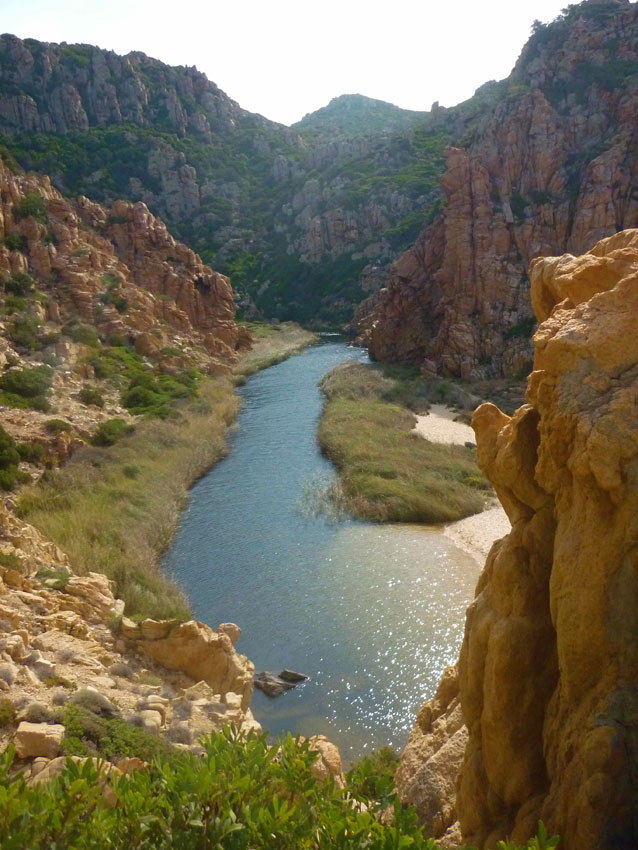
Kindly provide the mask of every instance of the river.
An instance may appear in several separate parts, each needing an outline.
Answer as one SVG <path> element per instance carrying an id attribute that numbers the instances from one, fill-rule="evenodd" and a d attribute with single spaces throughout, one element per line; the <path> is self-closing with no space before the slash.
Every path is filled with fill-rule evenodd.
<path id="1" fill-rule="evenodd" d="M 283 731 L 306 735 L 324 733 L 339 746 L 346 762 L 382 745 L 403 746 L 421 703 L 432 696 L 443 668 L 457 658 L 466 607 L 472 598 L 479 571 L 475 561 L 436 529 L 411 525 L 378 525 L 349 519 L 337 522 L 304 511 L 304 484 L 331 476 L 331 464 L 323 458 L 316 444 L 316 431 L 323 401 L 317 382 L 325 373 L 344 360 L 366 361 L 366 353 L 336 340 L 325 342 L 251 377 L 241 389 L 242 411 L 230 442 L 230 454 L 195 485 L 165 565 L 186 589 L 196 617 L 214 627 L 221 622 L 236 622 L 243 630 L 236 648 L 254 661 L 257 670 L 296 669 L 311 676 L 309 681 L 273 701 L 256 689 L 251 706 L 256 717 L 273 735 Z"/>

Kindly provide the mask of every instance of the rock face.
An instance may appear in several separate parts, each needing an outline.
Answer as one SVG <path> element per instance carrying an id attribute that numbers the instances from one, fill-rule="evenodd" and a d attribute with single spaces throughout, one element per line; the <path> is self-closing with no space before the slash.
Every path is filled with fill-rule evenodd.
<path id="1" fill-rule="evenodd" d="M 241 696 L 241 706 L 244 710 L 248 708 L 253 689 L 254 665 L 246 657 L 235 652 L 232 640 L 225 631 L 214 631 L 208 626 L 197 621 L 190 621 L 176 625 L 168 621 L 147 620 L 138 625 L 125 619 L 122 626 L 122 632 L 127 641 L 131 641 L 138 652 L 160 663 L 166 668 L 183 672 L 195 679 L 204 681 L 217 693 L 232 692 Z"/>
<path id="2" fill-rule="evenodd" d="M 413 140 L 413 128 L 432 125 L 430 114 L 413 112 L 357 95 L 345 95 L 289 129 L 241 108 L 194 67 L 171 67 L 137 52 L 122 56 L 87 45 L 50 44 L 3 34 L 0 39 L 0 131 L 24 168 L 41 168 L 43 144 L 52 154 L 44 157 L 55 184 L 67 194 L 83 194 L 110 206 L 118 196 L 143 202 L 182 238 L 232 275 L 234 285 L 241 285 L 248 309 L 254 301 L 271 316 L 307 318 L 325 306 L 349 320 L 353 304 L 365 296 L 357 279 L 372 261 L 386 265 L 417 235 L 413 221 L 410 237 L 394 226 L 419 213 L 432 189 L 437 193 L 435 175 L 420 167 L 421 145 Z M 370 183 L 367 175 L 382 168 L 385 179 Z M 443 142 L 436 139 L 436 159 L 441 162 Z M 296 263 L 305 265 L 301 276 Z"/>
<path id="3" fill-rule="evenodd" d="M 528 265 L 533 258 L 567 251 L 581 253 L 597 240 L 638 224 L 638 163 L 636 139 L 638 108 L 638 4 L 622 0 L 572 6 L 551 25 L 538 25 L 509 79 L 498 85 L 504 90 L 471 141 L 447 149 L 446 171 L 441 180 L 446 207 L 422 233 L 414 246 L 394 263 L 385 289 L 360 308 L 356 318 L 360 333 L 378 360 L 420 363 L 426 371 L 472 379 L 526 373 L 531 361 L 530 335 L 534 324 L 529 303 Z"/>
<path id="4" fill-rule="evenodd" d="M 567 850 L 614 850 L 636 846 L 638 799 L 635 766 L 638 761 L 638 579 L 636 556 L 638 497 L 638 334 L 638 230 L 628 230 L 603 240 L 580 258 L 569 255 L 534 260 L 531 268 L 532 300 L 540 326 L 535 336 L 534 370 L 528 380 L 527 402 L 511 419 L 491 404 L 480 406 L 473 418 L 480 467 L 491 481 L 512 523 L 512 533 L 493 545 L 468 614 L 458 669 L 460 699 L 468 736 L 456 790 L 456 807 L 465 843 L 492 847 L 498 838 L 527 839 L 541 819 Z M 414 769 L 409 745 L 401 770 L 418 780 L 435 756 L 432 742 Z M 454 801 L 443 799 L 434 817 Z M 403 782 L 402 794 L 408 798 L 410 782 Z M 449 703 L 447 724 L 451 724 L 454 704 Z"/>

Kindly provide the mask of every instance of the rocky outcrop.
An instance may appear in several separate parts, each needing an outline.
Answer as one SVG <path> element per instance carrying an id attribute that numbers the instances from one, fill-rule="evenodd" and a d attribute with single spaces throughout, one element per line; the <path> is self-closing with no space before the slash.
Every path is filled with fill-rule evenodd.
<path id="1" fill-rule="evenodd" d="M 13 742 L 19 759 L 55 758 L 63 744 L 64 734 L 62 704 L 74 703 L 106 716 L 120 715 L 129 722 L 179 745 L 199 750 L 198 737 L 232 724 L 245 733 L 262 730 L 249 709 L 254 665 L 233 649 L 241 630 L 232 623 L 221 624 L 216 632 L 196 621 L 180 624 L 148 620 L 136 624 L 121 617 L 125 604 L 113 596 L 112 584 L 103 574 L 74 575 L 66 555 L 0 503 L 0 563 L 13 562 L 17 569 L 0 566 L 0 696 L 18 708 L 16 720 L 0 729 L 0 749 Z"/>
<path id="2" fill-rule="evenodd" d="M 121 629 L 123 638 L 132 643 L 138 652 L 160 663 L 168 669 L 184 672 L 197 681 L 203 680 L 216 693 L 232 692 L 240 695 L 242 708 L 247 710 L 252 695 L 254 666 L 246 657 L 235 652 L 234 643 L 241 631 L 233 624 L 224 624 L 235 628 L 235 640 L 231 639 L 226 630 L 213 631 L 209 626 L 195 620 L 176 625 L 168 621 L 145 620 L 140 625 L 124 619 Z"/>
<path id="3" fill-rule="evenodd" d="M 360 309 L 357 318 L 360 333 L 378 360 L 420 363 L 424 371 L 472 379 L 525 373 L 531 361 L 531 316 L 527 268 L 532 258 L 569 251 L 580 254 L 598 239 L 638 224 L 638 165 L 636 135 L 638 108 L 638 4 L 622 0 L 570 7 L 555 23 L 537 27 L 509 79 L 500 84 L 502 93 L 472 140 L 447 150 L 446 171 L 441 180 L 446 207 L 422 233 L 415 245 L 393 265 L 385 290 Z"/>
<path id="4" fill-rule="evenodd" d="M 456 809 L 465 843 L 487 848 L 506 835 L 524 841 L 541 818 L 550 832 L 560 834 L 564 850 L 616 850 L 637 845 L 638 787 L 634 776 L 638 755 L 638 664 L 636 538 L 638 455 L 638 335 L 638 230 L 626 230 L 602 241 L 584 255 L 536 259 L 531 266 L 532 300 L 540 326 L 535 336 L 534 370 L 528 380 L 527 403 L 510 418 L 489 403 L 474 413 L 479 465 L 492 483 L 512 523 L 512 533 L 493 545 L 468 614 L 458 669 L 460 701 L 468 737 L 456 787 Z M 401 791 L 408 798 L 411 779 L 427 778 L 423 798 L 433 798 L 437 789 L 425 775 L 435 757 L 434 724 L 417 733 L 431 735 L 414 767 L 409 747 L 400 771 L 410 774 Z M 449 796 L 434 807 L 434 818 L 455 802 Z M 444 726 L 453 722 L 454 702 L 448 704 Z"/>

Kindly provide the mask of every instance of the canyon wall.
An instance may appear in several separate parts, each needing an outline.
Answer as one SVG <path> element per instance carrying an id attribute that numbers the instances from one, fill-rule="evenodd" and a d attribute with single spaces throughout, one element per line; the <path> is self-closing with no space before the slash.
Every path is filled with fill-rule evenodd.
<path id="1" fill-rule="evenodd" d="M 361 306 L 356 318 L 361 336 L 377 360 L 420 363 L 425 373 L 438 373 L 470 379 L 525 374 L 531 361 L 531 332 L 534 324 L 529 302 L 528 265 L 533 258 L 567 251 L 581 253 L 597 240 L 638 223 L 638 5 L 627 0 L 609 0 L 572 7 L 550 25 L 536 24 L 534 34 L 524 49 L 495 107 L 445 154 L 447 169 L 441 180 L 446 207 L 422 233 L 414 246 L 394 263 L 385 289 Z"/>
<path id="2" fill-rule="evenodd" d="M 512 533 L 493 545 L 469 609 L 458 667 L 448 671 L 434 700 L 421 710 L 396 779 L 403 800 L 417 803 L 421 817 L 438 835 L 486 848 L 505 836 L 525 841 L 541 818 L 550 832 L 560 834 L 563 850 L 621 850 L 638 844 L 638 618 L 638 333 L 638 230 L 627 230 L 603 240 L 585 254 L 535 259 L 531 266 L 531 297 L 540 326 L 535 335 L 534 368 L 528 380 L 527 403 L 510 418 L 489 403 L 477 408 L 472 423 L 477 436 L 478 460 L 512 522 Z"/>

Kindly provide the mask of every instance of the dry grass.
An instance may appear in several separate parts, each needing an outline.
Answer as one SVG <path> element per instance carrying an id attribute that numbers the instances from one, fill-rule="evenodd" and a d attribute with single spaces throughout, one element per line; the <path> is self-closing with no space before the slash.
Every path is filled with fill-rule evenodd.
<path id="1" fill-rule="evenodd" d="M 416 420 L 407 408 L 388 402 L 386 397 L 400 395 L 393 381 L 373 367 L 360 364 L 344 364 L 325 376 L 321 384 L 327 399 L 319 429 L 319 444 L 339 470 L 343 492 L 350 512 L 368 520 L 433 523 L 450 522 L 481 511 L 484 507 L 489 485 L 482 477 L 475 461 L 475 451 L 471 448 L 432 443 L 410 432 Z"/>
<path id="2" fill-rule="evenodd" d="M 134 433 L 106 449 L 87 446 L 76 453 L 64 467 L 48 474 L 46 480 L 23 490 L 19 500 L 19 510 L 24 517 L 57 543 L 68 555 L 75 571 L 81 574 L 91 571 L 104 573 L 115 582 L 116 594 L 126 601 L 127 615 L 185 618 L 190 614 L 188 600 L 174 581 L 163 574 L 159 561 L 172 539 L 180 514 L 188 498 L 188 487 L 226 453 L 226 429 L 236 415 L 238 404 L 231 382 L 213 378 L 202 383 L 199 398 L 177 409 L 175 416 L 166 420 L 145 420 L 138 425 Z"/>
<path id="3" fill-rule="evenodd" d="M 286 322 L 274 325 L 268 325 L 257 323 L 252 323 L 248 325 L 254 337 L 254 344 L 252 349 L 245 353 L 233 369 L 233 373 L 240 379 L 236 382 L 241 383 L 241 379 L 269 366 L 274 365 L 303 350 L 317 341 L 317 335 L 293 323 Z"/>

